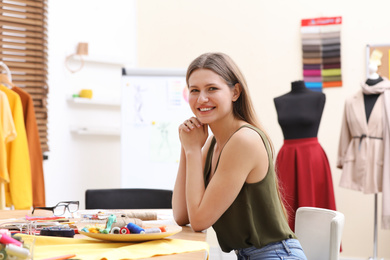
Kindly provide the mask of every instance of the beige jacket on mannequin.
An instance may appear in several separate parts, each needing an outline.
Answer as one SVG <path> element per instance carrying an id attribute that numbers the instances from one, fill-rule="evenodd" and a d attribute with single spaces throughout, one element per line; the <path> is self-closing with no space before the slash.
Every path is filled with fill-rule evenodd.
<path id="1" fill-rule="evenodd" d="M 378 193 L 382 191 L 383 167 L 383 153 L 384 149 L 383 144 L 383 93 L 379 96 L 372 110 L 368 123 L 367 124 L 366 118 L 363 93 L 360 89 L 356 94 L 352 96 L 345 101 L 345 105 L 339 144 L 337 167 L 343 169 L 340 181 L 340 186 L 346 188 L 360 191 L 366 194 Z"/>

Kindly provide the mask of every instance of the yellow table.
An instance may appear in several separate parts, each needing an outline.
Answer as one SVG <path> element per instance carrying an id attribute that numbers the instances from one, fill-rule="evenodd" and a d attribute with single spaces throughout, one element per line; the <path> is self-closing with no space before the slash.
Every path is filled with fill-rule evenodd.
<path id="1" fill-rule="evenodd" d="M 174 235 L 169 237 L 173 239 L 180 239 L 196 241 L 201 241 L 206 242 L 206 232 L 194 232 L 191 228 L 187 226 L 183 226 L 182 231 Z M 164 259 L 181 259 L 186 260 L 206 259 L 207 252 L 203 251 L 196 251 L 198 252 L 185 253 L 163 256 L 158 256 L 146 259 L 153 259 L 157 260 Z M 0 219 L 9 219 L 13 218 L 17 219 L 24 218 L 26 215 L 31 216 L 31 211 L 27 210 L 0 210 Z M 41 211 L 38 216 L 51 216 L 51 211 Z M 75 238 L 92 239 L 80 234 L 75 236 Z M 154 209 L 149 211 L 155 211 Z"/>

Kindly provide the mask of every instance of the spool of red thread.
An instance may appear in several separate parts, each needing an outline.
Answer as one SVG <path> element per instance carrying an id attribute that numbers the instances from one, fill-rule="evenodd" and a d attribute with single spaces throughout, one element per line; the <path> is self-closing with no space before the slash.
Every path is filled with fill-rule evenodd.
<path id="1" fill-rule="evenodd" d="M 120 233 L 123 234 L 130 234 L 130 232 L 128 228 L 127 227 L 123 227 L 120 229 Z"/>
<path id="2" fill-rule="evenodd" d="M 0 243 L 5 244 L 13 244 L 18 246 L 22 246 L 22 243 L 19 241 L 5 234 L 0 234 Z"/>

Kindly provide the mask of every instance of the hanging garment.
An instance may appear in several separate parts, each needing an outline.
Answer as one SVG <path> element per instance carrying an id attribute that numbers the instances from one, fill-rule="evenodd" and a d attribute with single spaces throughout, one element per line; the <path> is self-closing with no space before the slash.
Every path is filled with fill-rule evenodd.
<path id="1" fill-rule="evenodd" d="M 38 128 L 36 120 L 34 107 L 32 98 L 29 94 L 19 87 L 13 86 L 12 90 L 16 92 L 20 96 L 22 104 L 26 131 L 29 151 L 31 167 L 32 188 L 33 194 L 33 206 L 45 207 L 45 187 L 44 183 L 43 162 L 43 158 Z"/>
<path id="2" fill-rule="evenodd" d="M 380 116 L 383 120 L 382 119 L 383 127 L 383 146 L 382 165 L 380 158 L 379 160 L 380 166 L 383 165 L 382 175 L 378 176 L 382 178 L 382 190 L 383 194 L 382 199 L 382 228 L 386 229 L 390 229 L 390 160 L 387 158 L 390 158 L 390 82 L 387 78 L 383 77 L 383 80 L 373 86 L 369 86 L 364 83 L 361 84 L 363 93 L 368 95 L 375 94 L 381 94 L 379 98 L 383 99 L 383 105 L 379 104 L 378 116 L 382 112 Z M 369 119 L 368 125 L 372 124 Z M 377 128 L 378 132 L 380 132 L 380 128 Z M 382 156 L 379 154 L 379 158 Z M 378 152 L 381 153 L 380 149 Z M 380 187 L 381 183 L 378 184 Z M 375 119 L 379 120 L 378 118 Z"/>
<path id="3" fill-rule="evenodd" d="M 295 213 L 298 208 L 307 206 L 312 207 L 317 207 L 336 210 L 336 205 L 334 196 L 333 183 L 328 159 L 316 136 L 311 138 L 305 138 L 284 140 L 284 143 L 277 156 L 276 161 L 276 168 L 282 195 L 285 201 L 286 207 L 289 214 L 289 224 L 291 229 L 294 230 L 295 222 Z"/>
<path id="4" fill-rule="evenodd" d="M 383 167 L 383 154 L 384 150 L 383 143 L 383 95 L 379 96 L 372 110 L 368 123 L 366 117 L 363 91 L 360 90 L 345 101 L 345 105 L 340 136 L 338 154 L 337 167 L 342 169 L 342 173 L 340 181 L 340 186 L 346 188 L 362 192 L 366 194 L 374 194 L 382 191 Z"/>
<path id="5" fill-rule="evenodd" d="M 17 137 L 11 142 L 7 143 L 6 147 L 7 153 L 7 163 L 10 181 L 8 185 L 6 185 L 6 204 L 9 208 L 13 205 L 15 209 L 30 209 L 32 206 L 32 189 L 31 174 L 29 153 L 25 128 L 21 101 L 18 94 L 3 85 L 0 85 L 0 90 L 4 92 L 7 95 L 11 110 L 17 134 Z"/>
<path id="6" fill-rule="evenodd" d="M 7 164 L 7 157 L 6 144 L 14 140 L 17 134 L 13 120 L 10 107 L 7 96 L 4 92 L 0 91 L 0 209 L 5 209 L 6 205 L 5 194 L 5 184 L 10 182 Z"/>
<path id="7" fill-rule="evenodd" d="M 383 184 L 382 191 L 383 189 L 382 198 L 382 228 L 386 229 L 390 229 L 390 159 L 389 161 L 390 155 L 390 89 L 383 92 L 384 99 L 384 121 L 383 119 L 384 125 L 384 158 L 388 158 L 384 161 L 383 170 Z"/>

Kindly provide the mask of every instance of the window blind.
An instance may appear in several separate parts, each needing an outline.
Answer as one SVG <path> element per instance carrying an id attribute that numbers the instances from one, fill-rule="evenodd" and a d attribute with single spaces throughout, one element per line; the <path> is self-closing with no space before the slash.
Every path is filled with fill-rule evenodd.
<path id="1" fill-rule="evenodd" d="M 22 88 L 32 96 L 39 132 L 42 150 L 44 152 L 49 150 L 48 144 L 47 111 L 47 96 L 48 92 L 47 77 L 47 0 L 0 0 L 0 60 L 4 62 L 9 68 L 11 72 L 13 84 Z"/>

